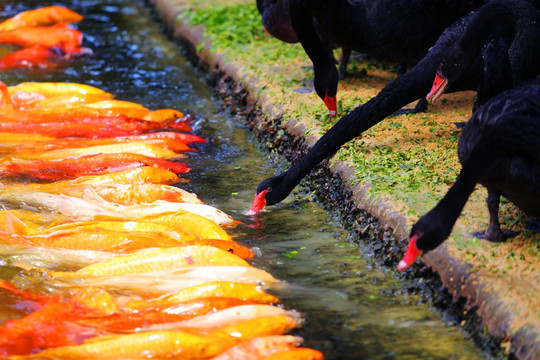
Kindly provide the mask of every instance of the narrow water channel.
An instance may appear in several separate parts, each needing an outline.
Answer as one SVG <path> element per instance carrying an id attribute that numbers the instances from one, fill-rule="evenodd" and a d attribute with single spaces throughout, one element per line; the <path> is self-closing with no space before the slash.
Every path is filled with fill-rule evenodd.
<path id="1" fill-rule="evenodd" d="M 324 352 L 327 359 L 480 359 L 485 357 L 458 327 L 447 324 L 440 313 L 422 303 L 418 297 L 401 293 L 402 284 L 391 269 L 380 269 L 351 242 L 347 233 L 332 216 L 312 202 L 308 190 L 302 189 L 292 195 L 281 205 L 270 208 L 255 219 L 242 215 L 251 203 L 254 190 L 259 181 L 282 169 L 266 153 L 259 150 L 244 121 L 230 115 L 214 97 L 202 74 L 195 70 L 181 54 L 177 44 L 163 35 L 148 6 L 141 0 L 79 0 L 59 2 L 86 16 L 76 27 L 84 33 L 84 45 L 95 52 L 55 71 L 37 69 L 9 71 L 0 74 L 0 80 L 10 85 L 25 81 L 69 81 L 93 85 L 115 94 L 118 99 L 138 102 L 150 108 L 174 108 L 195 116 L 194 133 L 209 139 L 209 143 L 198 147 L 198 152 L 188 156 L 186 161 L 193 169 L 185 177 L 191 181 L 180 186 L 197 194 L 206 203 L 217 207 L 253 227 L 239 226 L 232 232 L 240 243 L 259 248 L 262 255 L 253 260 L 255 265 L 268 271 L 286 284 L 272 291 L 278 295 L 284 307 L 298 310 L 304 315 L 305 323 L 295 333 L 305 338 L 305 346 L 316 348 Z M 24 10 L 57 3 L 50 1 L 17 1 L 3 0 L 0 4 L 0 17 L 5 18 Z M 0 269 L 0 277 L 8 279 L 15 269 L 4 267 Z"/>

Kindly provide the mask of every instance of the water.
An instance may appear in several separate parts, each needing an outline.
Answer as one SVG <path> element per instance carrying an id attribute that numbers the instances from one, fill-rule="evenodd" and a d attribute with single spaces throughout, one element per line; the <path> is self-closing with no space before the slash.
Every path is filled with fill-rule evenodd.
<path id="1" fill-rule="evenodd" d="M 198 146 L 199 152 L 189 155 L 185 161 L 194 169 L 186 176 L 191 182 L 180 186 L 198 194 L 204 202 L 219 208 L 253 227 L 239 226 L 231 232 L 240 243 L 260 248 L 262 255 L 254 260 L 254 264 L 284 281 L 286 285 L 274 290 L 284 306 L 304 313 L 305 323 L 294 333 L 305 337 L 305 346 L 321 349 L 328 359 L 479 359 L 484 357 L 457 327 L 447 324 L 440 313 L 427 306 L 416 296 L 402 292 L 403 285 L 392 270 L 379 268 L 354 244 L 337 220 L 313 203 L 309 191 L 299 188 L 281 204 L 268 209 L 255 219 L 244 217 L 243 212 L 249 208 L 257 183 L 283 168 L 265 153 L 260 151 L 242 119 L 231 116 L 212 95 L 212 90 L 181 54 L 176 44 L 161 33 L 160 28 L 143 2 L 135 0 L 80 0 L 63 4 L 85 15 L 85 20 L 76 26 L 85 36 L 84 46 L 92 49 L 95 53 L 54 71 L 36 69 L 11 71 L 0 74 L 0 79 L 10 85 L 24 81 L 69 81 L 93 85 L 115 94 L 117 99 L 138 102 L 150 108 L 174 108 L 195 116 L 194 133 L 210 140 L 208 144 Z M 1 1 L 0 12 L 1 17 L 12 16 L 21 11 L 49 4 L 49 1 Z M 10 279 L 16 268 L 2 267 L 0 277 Z"/>

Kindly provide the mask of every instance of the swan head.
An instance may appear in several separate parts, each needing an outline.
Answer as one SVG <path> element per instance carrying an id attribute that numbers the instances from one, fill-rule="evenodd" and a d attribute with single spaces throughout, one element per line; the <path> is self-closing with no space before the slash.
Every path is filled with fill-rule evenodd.
<path id="1" fill-rule="evenodd" d="M 317 94 L 323 101 L 327 108 L 330 116 L 335 117 L 337 114 L 337 88 L 339 76 L 336 67 L 333 65 L 329 67 L 316 68 L 315 72 L 314 85 L 315 90 Z"/>
<path id="2" fill-rule="evenodd" d="M 255 215 L 260 211 L 267 205 L 273 205 L 278 203 L 282 201 L 290 193 L 292 189 L 287 189 L 284 179 L 285 174 L 281 174 L 281 175 L 266 179 L 261 182 L 257 188 L 252 205 L 250 209 L 247 213 L 247 215 Z"/>
<path id="3" fill-rule="evenodd" d="M 439 67 L 437 71 L 430 91 L 427 95 L 426 98 L 429 102 L 434 103 L 438 99 L 439 99 L 449 86 L 449 82 L 447 77 L 443 73 L 443 62 Z"/>
<path id="4" fill-rule="evenodd" d="M 417 260 L 427 252 L 436 248 L 446 240 L 452 229 L 453 222 L 449 219 L 445 219 L 438 210 L 439 209 L 435 208 L 421 218 L 412 228 L 409 237 L 409 245 L 403 258 L 399 263 L 397 267 L 398 271 L 404 271 L 414 264 Z"/>

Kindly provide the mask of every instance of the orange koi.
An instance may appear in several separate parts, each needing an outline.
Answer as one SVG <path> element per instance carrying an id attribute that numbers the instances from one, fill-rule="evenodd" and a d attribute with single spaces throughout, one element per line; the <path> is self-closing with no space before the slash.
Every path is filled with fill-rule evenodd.
<path id="1" fill-rule="evenodd" d="M 40 309 L 20 319 L 10 320 L 0 327 L 0 355 L 4 356 L 15 355 L 25 355 L 51 347 L 71 345 L 81 343 L 84 339 L 98 335 L 102 332 L 92 328 L 74 324 L 69 321 L 76 317 L 77 310 L 68 302 L 61 299 L 60 296 L 53 296 L 49 302 Z"/>
<path id="2" fill-rule="evenodd" d="M 18 50 L 0 59 L 0 69 L 20 68 L 35 67 L 45 68 L 54 66 L 56 63 L 50 60 L 58 57 L 58 54 L 50 49 L 42 46 L 33 46 Z"/>
<path id="3" fill-rule="evenodd" d="M 71 28 L 64 23 L 58 23 L 51 26 L 40 26 L 15 29 L 11 31 L 0 33 L 0 43 L 14 44 L 26 47 L 38 45 L 51 48 L 56 48 L 68 54 L 75 53 L 81 51 L 83 35 L 80 31 Z"/>
<path id="4" fill-rule="evenodd" d="M 131 334 L 117 335 L 106 335 L 87 339 L 83 344 L 74 346 L 64 346 L 46 350 L 38 354 L 26 357 L 27 359 L 38 358 L 71 359 L 110 359 L 115 358 L 146 359 L 150 357 L 163 358 L 180 357 L 187 360 L 192 359 L 206 359 L 214 357 L 235 345 L 241 342 L 257 337 L 281 334 L 297 325 L 293 318 L 287 315 L 282 315 L 251 320 L 225 327 L 206 334 L 198 334 L 193 332 L 179 331 L 145 331 Z"/>
<path id="5" fill-rule="evenodd" d="M 71 157 L 62 159 L 46 160 L 37 160 L 21 161 L 4 164 L 0 164 L 0 176 L 23 177 L 28 177 L 46 180 L 52 180 L 71 179 L 85 175 L 96 175 L 122 171 L 144 166 L 150 166 L 162 168 L 173 172 L 176 174 L 185 173 L 191 170 L 185 164 L 132 153 L 100 153 Z"/>
<path id="6" fill-rule="evenodd" d="M 66 137 L 106 138 L 139 134 L 157 130 L 191 131 L 192 130 L 188 123 L 189 117 L 161 123 L 157 123 L 143 120 L 131 119 L 122 116 L 106 117 L 71 117 L 65 114 L 62 116 L 50 117 L 48 120 L 45 115 L 38 117 L 40 118 L 32 117 L 27 113 L 20 111 L 17 116 L 15 114 L 7 116 L 0 114 L 0 132 L 8 132 L 38 134 L 53 136 L 61 138 Z"/>
<path id="7" fill-rule="evenodd" d="M 278 351 L 272 354 L 261 359 L 262 360 L 324 360 L 324 355 L 320 351 L 313 349 L 300 347 L 298 348 L 286 350 Z"/>
<path id="8" fill-rule="evenodd" d="M 232 338 L 215 339 L 209 336 L 180 331 L 146 331 L 131 334 L 113 335 L 105 335 L 86 340 L 83 344 L 74 346 L 65 346 L 49 349 L 37 354 L 25 357 L 25 359 L 115 359 L 121 358 L 132 359 L 167 358 L 179 357 L 186 360 L 205 359 L 215 356 L 231 345 Z"/>
<path id="9" fill-rule="evenodd" d="M 55 24 L 60 22 L 69 23 L 75 23 L 83 20 L 83 16 L 70 9 L 60 6 L 49 6 L 22 12 L 13 17 L 6 20 L 0 23 L 0 31 L 5 32 L 25 27 L 46 26 Z"/>
<path id="10" fill-rule="evenodd" d="M 270 355 L 276 352 L 281 351 L 290 350 L 301 344 L 303 340 L 301 337 L 289 335 L 276 335 L 272 336 L 257 337 L 239 344 L 211 359 L 214 360 L 257 360 Z"/>
<path id="11" fill-rule="evenodd" d="M 277 303 L 278 299 L 274 296 L 267 293 L 259 285 L 255 285 L 238 282 L 226 281 L 210 281 L 201 284 L 189 287 L 159 298 L 148 299 L 144 301 L 138 300 L 123 300 L 122 306 L 128 309 L 139 311 L 146 309 L 163 309 L 188 301 L 210 297 L 220 297 L 231 298 L 265 304 Z"/>
<path id="12" fill-rule="evenodd" d="M 172 272 L 192 266 L 250 266 L 245 260 L 224 250 L 208 246 L 200 246 L 195 245 L 189 246 L 163 248 L 156 248 L 141 250 L 132 254 L 117 256 L 106 262 L 93 264 L 82 268 L 76 271 L 57 271 L 49 273 L 56 278 L 67 280 L 71 279 L 104 277 L 140 274 L 146 274 L 158 272 Z"/>
<path id="13" fill-rule="evenodd" d="M 230 240 L 212 239 L 199 239 L 197 240 L 192 240 L 183 242 L 182 245 L 206 245 L 216 247 L 227 251 L 240 257 L 245 259 L 254 257 L 255 255 L 250 249 L 235 242 Z"/>
<path id="14" fill-rule="evenodd" d="M 106 99 L 110 99 L 110 95 L 104 92 L 102 93 L 98 93 L 76 94 L 72 93 L 60 94 L 33 101 L 25 106 L 22 110 L 27 111 L 32 115 L 39 116 L 39 112 L 54 115 L 59 115 L 62 113 L 66 113 L 72 116 L 91 116 L 91 114 L 78 114 L 75 109 L 84 108 L 83 105 L 89 104 Z M 112 117 L 113 114 L 107 115 Z"/>
<path id="15" fill-rule="evenodd" d="M 37 140 L 27 139 L 17 141 L 17 137 L 19 137 L 23 134 L 15 134 L 15 139 L 6 139 L 7 141 L 0 144 L 0 151 L 8 153 L 21 152 L 38 152 L 62 149 L 67 148 L 88 147 L 100 145 L 106 145 L 122 143 L 134 141 L 153 145 L 179 153 L 182 152 L 196 151 L 187 145 L 186 141 L 190 141 L 190 137 L 185 137 L 185 141 L 180 141 L 181 137 L 179 135 L 178 139 L 165 137 L 161 138 L 151 134 L 160 134 L 158 133 L 151 133 L 129 136 L 96 139 L 80 138 L 64 138 L 58 139 L 51 137 L 45 137 L 41 135 L 36 135 L 32 136 Z M 40 141 L 38 137 L 43 137 L 47 140 Z M 6 137 L 0 134 L 0 141 Z M 170 134 L 189 135 L 180 133 L 172 133 Z M 194 135 L 190 135 L 197 139 Z"/>
<path id="16" fill-rule="evenodd" d="M 0 280 L 0 289 L 7 291 L 15 295 L 17 295 L 26 299 L 32 300 L 44 305 L 50 301 L 52 297 L 38 293 L 34 293 L 21 290 L 16 288 L 13 284 L 8 281 L 4 280 Z"/>
<path id="17" fill-rule="evenodd" d="M 20 159 L 51 160 L 59 160 L 73 157 L 96 154 L 118 154 L 125 153 L 134 154 L 161 159 L 170 159 L 181 158 L 182 155 L 169 150 L 166 150 L 154 145 L 150 145 L 143 142 L 134 142 L 116 144 L 100 145 L 88 147 L 68 148 L 41 152 L 36 154 L 28 153 L 17 153 L 16 157 Z M 123 155 L 116 155 L 121 157 Z"/>
<path id="18" fill-rule="evenodd" d="M 69 181 L 69 184 L 78 185 L 84 184 L 91 185 L 101 185 L 120 184 L 141 183 L 170 184 L 174 184 L 183 181 L 175 173 L 164 169 L 148 166 L 144 166 L 139 168 L 109 174 L 90 176 L 82 176 L 76 179 Z M 58 185 L 58 189 L 67 184 L 59 182 Z"/>
<path id="19" fill-rule="evenodd" d="M 203 138 L 193 135 L 184 133 L 174 132 L 170 132 L 162 131 L 160 132 L 155 132 L 144 134 L 135 135 L 123 137 L 123 138 L 143 140 L 158 139 L 167 139 L 184 143 L 188 144 L 193 143 L 203 143 L 208 141 Z"/>
<path id="20" fill-rule="evenodd" d="M 0 240 L 6 243 L 14 245 L 31 246 L 37 246 L 58 249 L 85 250 L 93 250 L 113 252 L 118 253 L 131 252 L 151 247 L 171 247 L 179 245 L 178 241 L 171 237 L 163 236 L 158 237 L 149 233 L 124 232 L 104 230 L 97 228 L 92 231 L 90 230 L 74 232 L 75 231 L 58 231 L 50 234 L 42 235 L 22 235 L 8 234 L 4 232 L 0 232 Z"/>
<path id="21" fill-rule="evenodd" d="M 213 337 L 219 338 L 221 334 L 225 334 L 235 338 L 237 343 L 259 337 L 265 336 L 280 335 L 296 327 L 297 325 L 295 318 L 289 315 L 277 315 L 275 316 L 261 317 L 253 319 L 247 320 L 224 326 L 208 333 Z"/>
<path id="22" fill-rule="evenodd" d="M 69 302 L 80 308 L 82 307 L 84 311 L 83 314 L 85 318 L 91 316 L 113 316 L 120 313 L 123 311 L 120 307 L 116 299 L 108 292 L 102 289 L 94 287 L 82 287 L 74 290 L 74 294 L 69 300 Z"/>

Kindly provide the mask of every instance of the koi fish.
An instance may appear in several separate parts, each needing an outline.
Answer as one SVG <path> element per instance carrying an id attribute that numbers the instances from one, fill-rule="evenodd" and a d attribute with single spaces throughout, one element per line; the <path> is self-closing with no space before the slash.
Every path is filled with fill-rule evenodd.
<path id="1" fill-rule="evenodd" d="M 131 205 L 145 203 L 152 203 L 157 200 L 162 200 L 172 202 L 183 202 L 199 204 L 203 202 L 194 194 L 186 191 L 178 187 L 164 184 L 146 183 L 120 184 L 108 184 L 98 185 L 74 184 L 67 181 L 61 181 L 60 186 L 56 183 L 42 184 L 29 184 L 30 188 L 26 190 L 45 192 L 58 195 L 62 194 L 79 198 L 83 197 L 85 190 L 89 188 L 96 192 L 102 198 L 106 201 L 122 205 Z M 19 192 L 25 189 L 16 186 Z M 5 189 L 8 191 L 16 191 L 17 189 Z"/>
<path id="2" fill-rule="evenodd" d="M 299 318 L 298 314 L 288 311 L 276 306 L 261 304 L 248 304 L 231 307 L 208 314 L 198 316 L 188 320 L 184 320 L 180 322 L 170 322 L 159 324 L 151 325 L 148 330 L 164 330 L 185 329 L 189 328 L 198 330 L 209 331 L 245 321 L 268 317 L 284 315 L 289 315 L 295 318 Z"/>
<path id="3" fill-rule="evenodd" d="M 14 29 L 8 32 L 0 32 L 0 43 L 13 44 L 20 45 L 26 47 L 38 45 L 50 48 L 56 48 L 68 54 L 76 53 L 82 50 L 81 49 L 83 34 L 79 31 L 71 28 L 64 23 L 58 23 L 51 26 L 40 26 Z"/>
<path id="4" fill-rule="evenodd" d="M 172 293 L 190 287 L 203 284 L 210 281 L 225 281 L 242 283 L 254 285 L 269 286 L 280 282 L 266 271 L 250 266 L 224 266 L 220 265 L 206 266 L 190 266 L 177 267 L 172 271 L 166 271 L 126 275 L 99 277 L 77 277 L 76 272 L 71 272 L 60 273 L 58 278 L 54 278 L 54 272 L 49 273 L 53 278 L 47 280 L 53 286 L 59 286 L 63 287 L 72 285 L 87 286 L 96 286 L 112 291 L 126 291 L 146 297 L 154 297 Z M 151 282 L 152 286 L 148 286 Z"/>
<path id="5" fill-rule="evenodd" d="M 0 193 L 0 199 L 5 202 L 24 206 L 25 208 L 36 209 L 46 209 L 60 213 L 70 218 L 81 220 L 94 220 L 94 216 L 101 215 L 112 217 L 116 215 L 100 207 L 82 199 L 61 195 L 56 195 L 40 192 L 30 192 L 4 191 Z"/>
<path id="6" fill-rule="evenodd" d="M 79 114 L 71 112 L 80 108 L 84 109 L 84 105 L 86 105 L 106 99 L 110 99 L 110 95 L 104 92 L 105 93 L 97 93 L 79 94 L 73 93 L 59 94 L 54 96 L 46 97 L 42 99 L 37 99 L 27 104 L 21 109 L 28 112 L 32 115 L 38 115 L 38 112 L 44 112 L 53 115 L 58 115 L 62 113 L 66 113 L 70 115 L 88 116 L 92 116 L 92 114 Z M 107 116 L 112 116 L 116 114 L 110 114 Z"/>
<path id="7" fill-rule="evenodd" d="M 179 242 L 175 239 L 161 234 L 159 238 L 154 234 L 147 233 L 127 232 L 113 231 L 96 228 L 92 230 L 70 231 L 58 231 L 44 235 L 39 234 L 35 235 L 21 235 L 9 234 L 0 231 L 0 240 L 9 244 L 25 246 L 36 246 L 60 249 L 105 251 L 117 253 L 133 252 L 139 250 L 152 247 L 171 247 L 178 246 Z"/>
<path id="8" fill-rule="evenodd" d="M 256 255 L 250 249 L 235 242 L 231 240 L 211 239 L 200 239 L 187 241 L 182 242 L 182 245 L 206 245 L 216 247 L 227 251 L 240 257 L 244 259 L 253 257 Z"/>
<path id="9" fill-rule="evenodd" d="M 121 171 L 144 166 L 150 166 L 162 168 L 173 172 L 176 174 L 185 173 L 191 170 L 185 164 L 132 153 L 99 153 L 97 154 L 82 155 L 62 159 L 44 160 L 25 160 L 8 163 L 0 164 L 0 176 L 23 177 L 27 177 L 45 180 L 52 180 L 71 179 L 86 175 L 96 175 Z"/>
<path id="10" fill-rule="evenodd" d="M 38 354 L 22 357 L 14 357 L 14 359 L 41 359 L 45 358 L 64 359 L 110 359 L 115 358 L 146 359 L 150 357 L 163 358 L 180 357 L 184 359 L 206 359 L 214 357 L 243 341 L 258 337 L 272 335 L 279 335 L 296 326 L 294 319 L 287 315 L 261 318 L 224 327 L 206 334 L 200 334 L 184 331 L 145 331 L 131 334 L 115 335 L 105 335 L 87 339 L 83 344 L 74 346 L 64 346 L 46 350 Z"/>
<path id="11" fill-rule="evenodd" d="M 33 46 L 18 50 L 0 59 L 0 69 L 5 70 L 5 69 L 18 68 L 36 67 L 45 68 L 55 66 L 55 62 L 50 60 L 58 57 L 58 54 L 50 49 L 42 46 Z"/>
<path id="12" fill-rule="evenodd" d="M 119 184 L 107 186 L 95 187 L 92 188 L 100 197 L 107 201 L 123 205 L 131 205 L 145 203 L 152 203 L 157 200 L 162 200 L 170 202 L 182 202 L 200 204 L 203 202 L 194 194 L 177 187 L 164 184 L 159 184 L 143 183 L 141 184 Z"/>
<path id="13" fill-rule="evenodd" d="M 83 20 L 83 16 L 70 9 L 60 6 L 49 6 L 22 12 L 13 17 L 6 20 L 0 23 L 0 31 L 4 32 L 26 27 L 44 26 L 51 25 L 61 22 L 68 23 L 75 23 Z"/>
<path id="14" fill-rule="evenodd" d="M 20 146 L 24 143 L 29 142 L 33 143 L 34 142 L 41 142 L 45 143 L 49 141 L 54 141 L 55 139 L 54 137 L 46 136 L 38 134 L 33 134 L 11 133 L 0 133 L 0 147 L 9 146 Z"/>
<path id="15" fill-rule="evenodd" d="M 118 137 L 96 139 L 78 138 L 62 138 L 58 139 L 37 134 L 33 134 L 34 140 L 31 138 L 20 139 L 21 134 L 15 134 L 13 139 L 7 138 L 6 141 L 0 144 L 0 152 L 10 153 L 19 152 L 30 152 L 28 151 L 38 152 L 62 149 L 67 148 L 88 147 L 100 145 L 106 145 L 122 143 L 133 141 L 140 142 L 153 145 L 176 152 L 184 152 L 195 151 L 195 149 L 189 147 L 186 142 L 195 141 L 198 137 L 187 134 L 169 132 L 172 134 L 186 135 L 187 136 L 169 137 L 159 137 L 159 133 L 155 133 Z M 0 141 L 7 137 L 0 133 Z M 45 140 L 38 140 L 41 136 Z M 194 138 L 193 140 L 189 136 Z"/>
<path id="16" fill-rule="evenodd" d="M 39 232 L 34 230 L 33 233 L 42 236 L 52 236 L 56 234 L 84 232 L 88 232 L 93 230 L 98 231 L 128 232 L 133 233 L 141 233 L 151 235 L 158 237 L 162 236 L 166 238 L 171 238 L 175 240 L 177 245 L 181 243 L 185 243 L 189 241 L 199 241 L 198 237 L 194 235 L 186 233 L 181 233 L 169 226 L 162 224 L 137 221 L 100 220 L 98 221 L 87 221 L 73 222 L 51 226 L 44 230 Z"/>
<path id="17" fill-rule="evenodd" d="M 180 331 L 146 331 L 131 334 L 113 335 L 105 335 L 86 340 L 83 344 L 74 346 L 65 346 L 48 349 L 40 353 L 23 357 L 13 357 L 13 359 L 114 359 L 120 358 L 133 359 L 164 358 L 169 358 L 177 356 L 183 359 L 205 359 L 217 355 L 229 346 L 233 340 L 225 337 L 218 339 L 203 335 Z"/>
<path id="18" fill-rule="evenodd" d="M 159 214 L 179 212 L 187 212 L 198 215 L 212 221 L 218 225 L 225 225 L 233 222 L 233 218 L 217 208 L 203 204 L 170 202 L 162 200 L 157 200 L 151 203 L 137 204 L 126 206 L 106 201 L 91 189 L 86 189 L 82 198 L 87 201 L 101 207 L 109 212 L 118 214 L 119 217 L 128 218 L 142 218 L 153 215 Z"/>
<path id="19" fill-rule="evenodd" d="M 131 254 L 117 256 L 106 262 L 93 264 L 82 268 L 76 271 L 58 271 L 49 273 L 55 278 L 65 280 L 83 278 L 90 278 L 127 275 L 146 274 L 160 272 L 172 272 L 192 266 L 236 266 L 249 267 L 250 265 L 243 259 L 226 251 L 209 246 L 200 246 L 195 245 L 178 247 L 145 249 Z"/>
<path id="20" fill-rule="evenodd" d="M 159 130 L 191 131 L 192 130 L 188 123 L 188 117 L 172 121 L 168 121 L 160 123 L 114 116 L 106 118 L 102 117 L 70 117 L 66 115 L 62 117 L 52 117 L 47 121 L 43 121 L 45 114 L 39 118 L 31 117 L 23 112 L 19 112 L 20 116 L 11 115 L 11 117 L 2 115 L 0 110 L 0 115 L 3 121 L 0 122 L 0 132 L 8 132 L 38 134 L 53 136 L 61 138 L 66 137 L 105 138 L 138 134 Z"/>
<path id="21" fill-rule="evenodd" d="M 265 336 L 280 335 L 298 326 L 295 318 L 287 314 L 285 315 L 279 315 L 255 318 L 253 319 L 245 320 L 221 327 L 215 330 L 209 332 L 209 335 L 219 338 L 221 333 L 234 337 L 237 343 L 258 337 Z"/>
<path id="22" fill-rule="evenodd" d="M 166 308 L 189 301 L 211 297 L 218 297 L 231 298 L 265 304 L 277 303 L 278 299 L 272 295 L 265 292 L 260 285 L 256 285 L 233 281 L 209 281 L 204 283 L 185 288 L 163 297 L 147 299 L 143 301 L 139 300 L 119 300 L 124 308 L 140 311 L 146 309 L 162 309 Z"/>
<path id="23" fill-rule="evenodd" d="M 71 345 L 81 343 L 85 338 L 96 336 L 102 332 L 92 328 L 74 324 L 69 321 L 75 316 L 76 310 L 71 303 L 61 299 L 59 294 L 55 294 L 48 303 L 41 308 L 20 319 L 10 320 L 0 327 L 0 355 L 4 356 L 15 355 L 25 355 L 51 347 Z"/>
<path id="24" fill-rule="evenodd" d="M 308 348 L 301 347 L 297 348 L 278 351 L 268 356 L 261 359 L 262 360 L 324 360 L 324 355 L 319 351 L 314 349 Z"/>
<path id="25" fill-rule="evenodd" d="M 275 335 L 271 336 L 257 337 L 239 344 L 229 349 L 212 359 L 213 360 L 257 360 L 270 355 L 276 352 L 281 351 L 290 350 L 301 344 L 303 340 L 301 337 L 289 335 Z"/>
<path id="26" fill-rule="evenodd" d="M 131 118 L 139 118 L 147 121 L 160 122 L 177 119 L 184 116 L 183 112 L 173 109 L 160 109 L 152 111 L 142 105 L 131 102 L 116 100 L 103 100 L 105 101 L 94 102 L 86 105 L 84 108 L 89 109 L 96 109 L 109 111 L 111 113 L 121 114 Z"/>
<path id="27" fill-rule="evenodd" d="M 83 250 L 78 250 L 56 249 L 41 247 L 22 247 L 18 245 L 10 245 L 0 242 L 0 253 L 5 260 L 6 265 L 17 267 L 33 269 L 37 268 L 41 269 L 78 268 L 98 262 L 103 262 L 112 258 L 114 254 L 110 252 Z"/>
<path id="28" fill-rule="evenodd" d="M 162 310 L 152 309 L 129 313 L 119 312 L 107 316 L 84 318 L 76 322 L 80 324 L 108 331 L 120 332 L 148 330 L 151 325 L 183 321 L 232 307 L 249 304 L 249 302 L 232 298 L 213 297 L 209 298 L 190 300 Z"/>
<path id="29" fill-rule="evenodd" d="M 70 148 L 47 151 L 35 154 L 24 154 L 20 153 L 16 154 L 17 158 L 23 158 L 41 160 L 60 160 L 80 156 L 95 154 L 119 154 L 124 153 L 135 154 L 158 159 L 177 159 L 183 156 L 172 151 L 171 151 L 160 148 L 158 146 L 147 144 L 143 142 L 134 142 L 116 144 L 100 145 L 88 147 Z M 116 155 L 120 157 L 123 155 Z"/>
<path id="30" fill-rule="evenodd" d="M 141 221 L 162 223 L 178 229 L 185 232 L 195 234 L 202 239 L 211 239 L 232 240 L 231 236 L 226 231 L 213 221 L 194 213 L 177 210 L 179 211 L 172 212 L 160 213 L 147 215 L 136 218 Z"/>
<path id="31" fill-rule="evenodd" d="M 0 289 L 7 291 L 13 294 L 24 298 L 30 300 L 38 302 L 42 306 L 49 302 L 51 299 L 51 297 L 43 294 L 24 291 L 16 288 L 13 284 L 8 281 L 4 280 L 0 280 Z"/>
<path id="32" fill-rule="evenodd" d="M 106 98 L 113 98 L 114 95 L 98 88 L 90 85 L 68 82 L 23 82 L 13 86 L 9 86 L 8 90 L 10 94 L 15 94 L 19 92 L 28 93 L 36 93 L 46 97 L 51 97 L 68 94 L 77 95 L 95 94 L 102 95 Z"/>
<path id="33" fill-rule="evenodd" d="M 175 173 L 164 169 L 148 166 L 144 166 L 139 168 L 108 174 L 92 176 L 82 176 L 76 179 L 70 181 L 70 184 L 79 185 L 83 184 L 94 185 L 126 184 L 140 183 L 173 184 L 183 181 Z M 58 185 L 63 186 L 64 184 L 59 182 Z"/>

